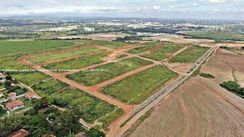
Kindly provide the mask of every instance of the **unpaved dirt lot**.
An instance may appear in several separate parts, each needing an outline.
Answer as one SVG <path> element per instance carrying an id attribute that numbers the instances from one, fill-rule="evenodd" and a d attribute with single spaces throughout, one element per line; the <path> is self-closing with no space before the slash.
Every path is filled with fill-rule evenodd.
<path id="1" fill-rule="evenodd" d="M 244 57 L 243 55 L 239 55 L 227 50 L 222 49 L 218 49 L 211 59 L 202 67 L 202 72 L 210 73 L 216 77 L 214 81 L 218 83 L 218 84 L 223 82 L 224 81 L 232 80 L 236 80 L 237 82 L 243 86 L 244 86 Z"/>
<path id="2" fill-rule="evenodd" d="M 210 80 L 198 76 L 191 79 L 179 88 L 173 95 L 166 99 L 163 103 L 158 105 L 155 111 L 134 130 L 129 136 L 132 137 L 199 137 L 243 137 L 244 133 L 244 100 L 237 96 L 225 90 Z"/>

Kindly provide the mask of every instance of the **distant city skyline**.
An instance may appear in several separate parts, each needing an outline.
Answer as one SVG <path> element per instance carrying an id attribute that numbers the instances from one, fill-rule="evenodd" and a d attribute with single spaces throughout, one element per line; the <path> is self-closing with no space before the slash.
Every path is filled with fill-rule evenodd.
<path id="1" fill-rule="evenodd" d="M 5 0 L 0 0 L 0 16 L 8 17 L 12 16 L 27 15 L 43 15 L 47 14 L 56 15 L 54 14 L 61 15 L 73 16 L 110 17 L 128 17 L 151 18 L 178 18 L 213 19 L 244 19 L 244 0 L 152 0 L 88 0 L 48 0 L 11 0 L 3 1 Z"/>

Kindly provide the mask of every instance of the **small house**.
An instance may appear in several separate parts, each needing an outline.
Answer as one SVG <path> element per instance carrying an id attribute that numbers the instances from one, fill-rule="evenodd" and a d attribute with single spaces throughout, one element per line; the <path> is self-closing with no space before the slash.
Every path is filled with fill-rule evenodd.
<path id="1" fill-rule="evenodd" d="M 9 100 L 12 101 L 16 100 L 16 93 L 14 92 L 10 92 L 8 95 Z"/>
<path id="2" fill-rule="evenodd" d="M 7 108 L 11 111 L 13 111 L 24 107 L 24 103 L 23 102 L 19 100 L 14 100 L 16 101 L 13 101 L 6 103 L 6 108 Z"/>
<path id="3" fill-rule="evenodd" d="M 1 91 L 0 93 L 0 97 L 1 99 L 4 95 Z"/>
<path id="4" fill-rule="evenodd" d="M 32 92 L 26 92 L 25 95 L 26 98 L 30 100 L 37 98 L 35 94 Z"/>
<path id="5" fill-rule="evenodd" d="M 8 137 L 25 137 L 29 135 L 29 132 L 23 129 L 19 129 L 21 130 L 15 132 Z"/>

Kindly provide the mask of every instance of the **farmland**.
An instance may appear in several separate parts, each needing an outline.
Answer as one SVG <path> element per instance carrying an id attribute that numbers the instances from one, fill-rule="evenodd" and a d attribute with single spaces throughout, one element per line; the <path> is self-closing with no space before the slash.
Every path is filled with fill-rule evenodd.
<path id="1" fill-rule="evenodd" d="M 168 43 L 166 45 L 161 48 L 151 53 L 149 53 L 141 56 L 158 61 L 160 61 L 164 59 L 171 54 L 182 48 L 182 46 L 174 44 Z"/>
<path id="2" fill-rule="evenodd" d="M 194 62 L 205 53 L 208 49 L 209 48 L 197 46 L 193 46 L 191 47 L 190 47 L 176 56 L 171 60 L 169 61 L 172 63 L 178 62 L 181 63 L 192 63 Z"/>
<path id="3" fill-rule="evenodd" d="M 120 100 L 124 102 L 132 104 L 136 104 L 140 103 L 155 92 L 156 90 L 166 82 L 178 75 L 164 66 L 157 66 L 152 68 L 151 68 L 134 75 L 126 78 L 103 89 L 102 92 Z"/>
<path id="4" fill-rule="evenodd" d="M 66 89 L 61 92 L 54 93 L 53 95 L 49 97 L 49 100 L 52 102 L 51 100 L 56 100 L 54 99 L 63 100 L 68 103 L 66 107 L 64 107 L 68 109 L 70 108 L 74 109 L 78 109 L 81 114 L 83 119 L 87 122 L 92 123 L 97 119 L 101 117 L 106 115 L 106 117 L 105 119 L 104 117 L 102 121 L 106 121 L 109 123 L 118 118 L 122 113 L 122 111 L 121 111 L 114 113 L 112 112 L 116 110 L 116 107 L 108 104 L 88 95 L 81 91 L 75 89 L 71 89 L 69 88 L 67 89 Z M 107 127 L 110 124 L 106 124 Z M 110 116 L 111 118 L 113 120 L 110 120 Z"/>
<path id="5" fill-rule="evenodd" d="M 114 77 L 127 72 L 134 69 L 150 64 L 152 63 L 138 58 L 131 58 L 129 59 L 123 60 L 118 62 L 114 62 L 101 66 L 91 69 L 91 70 L 79 72 L 72 75 L 68 76 L 69 78 L 79 82 L 85 85 L 87 85 L 89 86 L 97 84 L 103 81 L 108 80 Z"/>

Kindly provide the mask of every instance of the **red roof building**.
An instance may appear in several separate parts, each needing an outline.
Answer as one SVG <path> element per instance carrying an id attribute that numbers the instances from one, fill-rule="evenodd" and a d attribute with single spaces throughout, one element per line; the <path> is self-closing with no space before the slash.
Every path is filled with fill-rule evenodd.
<path id="1" fill-rule="evenodd" d="M 25 95 L 25 97 L 29 99 L 30 100 L 34 99 L 35 97 L 36 99 L 36 95 L 32 92 L 26 92 Z"/>
<path id="2" fill-rule="evenodd" d="M 8 137 L 26 137 L 29 133 L 29 132 L 23 129 L 19 129 L 21 130 L 15 132 L 11 135 Z"/>
<path id="3" fill-rule="evenodd" d="M 16 100 L 16 93 L 14 92 L 10 92 L 8 95 L 9 99 L 12 101 Z"/>
<path id="4" fill-rule="evenodd" d="M 6 103 L 6 108 L 7 108 L 11 111 L 13 111 L 24 107 L 24 103 L 23 102 L 19 100 L 14 100 L 16 101 L 13 101 Z"/>

